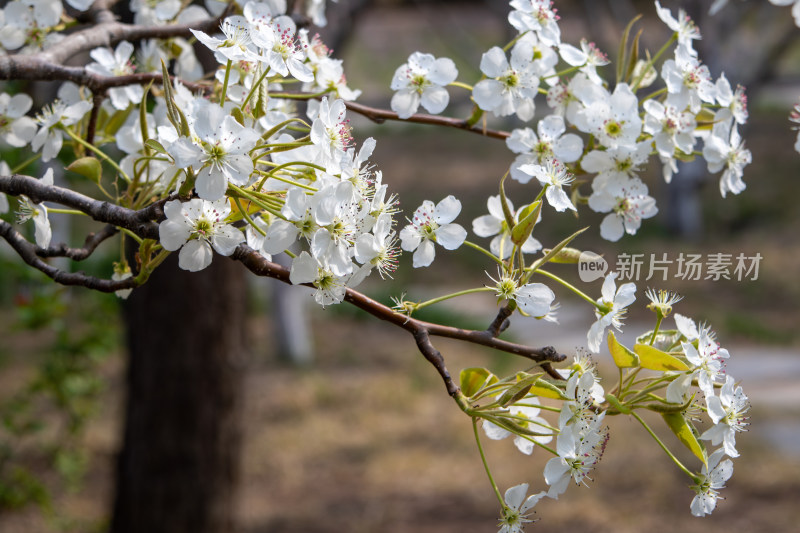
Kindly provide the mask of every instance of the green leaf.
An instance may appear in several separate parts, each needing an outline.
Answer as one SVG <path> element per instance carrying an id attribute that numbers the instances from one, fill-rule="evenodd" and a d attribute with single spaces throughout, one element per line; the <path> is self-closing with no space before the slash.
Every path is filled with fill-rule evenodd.
<path id="1" fill-rule="evenodd" d="M 541 200 L 538 200 L 524 209 L 520 215 L 520 220 L 513 228 L 511 234 L 511 239 L 514 244 L 521 247 L 531 234 L 538 220 L 541 209 Z"/>
<path id="2" fill-rule="evenodd" d="M 660 371 L 686 371 L 690 369 L 684 362 L 669 354 L 651 346 L 644 344 L 635 344 L 634 351 L 639 357 L 639 363 L 641 367 L 648 369 Z"/>
<path id="3" fill-rule="evenodd" d="M 620 368 L 631 368 L 639 366 L 639 357 L 632 351 L 618 342 L 615 337 L 614 333 L 610 331 L 608 334 L 608 347 L 616 365 Z"/>
<path id="4" fill-rule="evenodd" d="M 682 413 L 664 413 L 662 416 L 670 429 L 689 450 L 705 464 L 707 464 L 707 453 L 704 446 L 698 439 L 698 435 L 696 429 L 688 423 Z"/>
<path id="5" fill-rule="evenodd" d="M 159 153 L 168 154 L 166 150 L 161 143 L 154 139 L 149 139 L 144 142 L 145 145 Z"/>
<path id="6" fill-rule="evenodd" d="M 534 375 L 524 372 L 520 372 L 516 374 L 517 383 L 507 388 L 498 401 L 498 403 L 504 407 L 507 407 L 517 402 L 526 396 L 529 392 L 532 386 L 543 373 L 539 373 Z"/>
<path id="7" fill-rule="evenodd" d="M 537 379 L 536 381 L 529 391 L 530 394 L 541 397 L 554 399 L 567 400 L 569 399 L 563 392 L 562 390 L 549 381 L 542 379 Z"/>
<path id="8" fill-rule="evenodd" d="M 563 240 L 548 252 L 540 259 L 534 264 L 535 268 L 538 268 L 545 264 L 558 254 L 568 244 L 579 235 L 588 229 L 588 226 L 574 233 L 570 236 Z"/>
<path id="9" fill-rule="evenodd" d="M 627 72 L 625 78 L 626 80 L 630 80 L 632 77 L 639 59 L 639 43 L 641 35 L 642 35 L 643 29 L 640 29 L 634 38 L 631 48 L 630 58 L 629 59 Z"/>
<path id="10" fill-rule="evenodd" d="M 564 247 L 555 254 L 549 261 L 553 263 L 564 264 L 576 264 L 580 262 L 581 251 L 575 248 L 568 247 Z M 550 252 L 550 249 L 546 249 L 542 251 L 546 254 Z"/>
<path id="11" fill-rule="evenodd" d="M 503 212 L 506 223 L 509 230 L 513 230 L 515 223 L 514 216 L 509 207 L 507 197 L 504 188 L 504 182 L 508 175 L 508 173 L 506 173 L 501 180 L 500 185 L 500 198 Z"/>
<path id="12" fill-rule="evenodd" d="M 117 111 L 108 119 L 103 129 L 104 133 L 108 136 L 114 136 L 125 123 L 133 108 L 134 107 L 130 106 L 124 110 Z"/>
<path id="13" fill-rule="evenodd" d="M 471 397 L 478 393 L 481 389 L 498 381 L 498 378 L 487 369 L 478 367 L 471 367 L 462 370 L 460 373 L 460 387 L 464 395 Z"/>
<path id="14" fill-rule="evenodd" d="M 643 16 L 639 14 L 630 21 L 623 32 L 620 42 L 620 47 L 618 53 L 616 71 L 616 77 L 617 83 L 621 83 L 625 64 L 627 55 L 630 58 L 635 52 L 632 48 L 631 53 L 627 52 L 629 36 L 633 25 Z"/>
<path id="15" fill-rule="evenodd" d="M 88 156 L 76 160 L 67 167 L 67 169 L 89 179 L 95 183 L 99 183 L 102 176 L 102 166 L 99 160 L 93 157 Z"/>

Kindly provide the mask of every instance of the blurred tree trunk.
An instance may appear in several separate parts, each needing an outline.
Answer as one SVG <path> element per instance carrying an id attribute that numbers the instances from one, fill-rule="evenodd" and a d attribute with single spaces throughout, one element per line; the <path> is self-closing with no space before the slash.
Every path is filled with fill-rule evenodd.
<path id="1" fill-rule="evenodd" d="M 176 253 L 152 275 L 148 283 L 133 292 L 125 308 L 129 354 L 127 409 L 123 446 L 118 462 L 116 495 L 111 529 L 112 533 L 222 533 L 234 530 L 234 499 L 237 482 L 240 445 L 239 406 L 242 377 L 240 360 L 244 349 L 245 295 L 243 271 L 240 265 L 218 256 L 209 268 L 199 273 L 178 270 Z"/>

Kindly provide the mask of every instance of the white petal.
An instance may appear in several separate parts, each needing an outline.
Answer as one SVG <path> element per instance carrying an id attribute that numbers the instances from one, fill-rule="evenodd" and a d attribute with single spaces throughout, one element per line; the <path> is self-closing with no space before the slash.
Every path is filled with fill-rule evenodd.
<path id="1" fill-rule="evenodd" d="M 466 238 L 467 234 L 466 230 L 460 224 L 447 224 L 438 228 L 435 233 L 437 242 L 443 247 L 448 250 L 454 250 L 461 246 Z"/>
<path id="2" fill-rule="evenodd" d="M 179 267 L 185 270 L 194 272 L 202 270 L 209 266 L 213 257 L 213 252 L 209 243 L 204 240 L 192 240 L 185 244 L 181 249 L 179 253 Z"/>

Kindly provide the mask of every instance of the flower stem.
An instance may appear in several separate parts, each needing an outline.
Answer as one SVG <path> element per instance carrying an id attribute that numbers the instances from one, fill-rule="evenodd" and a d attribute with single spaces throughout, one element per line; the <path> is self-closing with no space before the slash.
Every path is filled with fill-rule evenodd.
<path id="1" fill-rule="evenodd" d="M 468 84 L 456 81 L 454 81 L 448 84 L 448 85 L 465 89 L 469 91 L 473 91 L 473 86 L 468 85 Z"/>
<path id="2" fill-rule="evenodd" d="M 414 304 L 415 311 L 433 304 L 460 296 L 481 292 L 489 292 L 495 290 L 490 287 L 481 287 L 477 288 L 467 289 L 435 298 L 419 303 Z"/>
<path id="3" fill-rule="evenodd" d="M 507 506 L 494 480 L 487 462 L 483 448 L 481 444 L 477 427 L 477 418 L 473 416 L 472 421 L 474 434 L 478 449 L 486 472 L 493 489 L 502 507 L 505 509 Z"/>
<path id="4" fill-rule="evenodd" d="M 640 423 L 650 435 L 659 445 L 664 451 L 675 463 L 681 470 L 694 480 L 696 480 L 697 476 L 686 468 L 664 444 L 640 416 L 636 413 L 632 411 L 631 415 L 639 421 Z"/>
<path id="5" fill-rule="evenodd" d="M 220 107 L 224 107 L 224 103 L 226 98 L 227 89 L 228 87 L 230 74 L 232 66 L 232 60 L 228 59 L 226 67 L 225 75 L 221 93 L 220 100 Z"/>
<path id="6" fill-rule="evenodd" d="M 561 284 L 585 300 L 590 303 L 600 311 L 606 311 L 605 307 L 597 302 L 574 286 L 565 280 L 549 272 L 539 269 L 534 272 L 541 274 L 554 280 Z"/>
<path id="7" fill-rule="evenodd" d="M 463 244 L 472 248 L 486 255 L 503 267 L 505 267 L 504 262 L 489 251 L 478 245 L 469 241 L 465 240 Z"/>
<path id="8" fill-rule="evenodd" d="M 132 180 L 121 168 L 116 162 L 98 148 L 82 139 L 82 138 L 78 136 L 67 127 L 61 126 L 61 129 L 66 132 L 69 137 L 91 151 L 98 155 L 102 159 L 111 165 L 126 182 L 130 183 Z"/>

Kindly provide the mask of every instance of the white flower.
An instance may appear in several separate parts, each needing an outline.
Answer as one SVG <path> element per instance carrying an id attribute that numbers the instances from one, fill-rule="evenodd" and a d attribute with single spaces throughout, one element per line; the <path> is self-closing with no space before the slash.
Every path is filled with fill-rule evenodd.
<path id="1" fill-rule="evenodd" d="M 405 119 L 416 113 L 420 104 L 429 112 L 433 114 L 439 114 L 445 109 L 449 102 L 449 94 L 445 87 L 457 78 L 458 72 L 452 60 L 448 58 L 435 59 L 434 55 L 414 52 L 409 58 L 407 63 L 400 66 L 395 72 L 391 84 L 391 90 L 396 91 L 391 100 L 391 109 L 398 113 L 399 118 Z"/>
<path id="2" fill-rule="evenodd" d="M 111 278 L 114 281 L 119 281 L 131 278 L 132 274 L 131 270 L 126 261 L 122 263 L 114 263 L 114 269 Z M 115 291 L 115 294 L 118 298 L 127 299 L 131 293 L 133 289 L 123 289 Z"/>
<path id="3" fill-rule="evenodd" d="M 126 41 L 121 41 L 113 52 L 109 48 L 96 48 L 90 52 L 90 57 L 96 61 L 87 65 L 86 70 L 96 75 L 113 77 L 130 75 L 136 70 L 131 61 L 131 57 L 134 51 L 134 46 Z M 114 107 L 119 110 L 124 110 L 131 104 L 138 104 L 143 96 L 143 89 L 138 83 L 125 86 L 108 89 L 108 94 Z"/>
<path id="4" fill-rule="evenodd" d="M 719 122 L 732 119 L 738 124 L 743 124 L 748 120 L 747 98 L 744 87 L 738 85 L 735 92 L 732 91 L 730 84 L 723 72 L 715 84 L 717 101 L 721 107 L 715 114 L 714 121 Z"/>
<path id="5" fill-rule="evenodd" d="M 749 409 L 750 405 L 747 397 L 740 386 L 735 387 L 734 379 L 728 374 L 725 384 L 721 388 L 719 396 L 706 396 L 708 413 L 715 425 L 703 433 L 700 438 L 704 440 L 711 440 L 713 446 L 723 443 L 723 448 L 728 456 L 738 458 L 739 454 L 735 447 L 735 436 L 737 432 L 745 431 L 748 424 L 745 414 Z"/>
<path id="6" fill-rule="evenodd" d="M 550 46 L 556 46 L 560 44 L 560 29 L 557 23 L 558 17 L 555 9 L 553 9 L 551 0 L 511 0 L 510 5 L 514 10 L 508 16 L 509 23 L 522 34 L 530 30 L 535 32 L 541 41 Z"/>
<path id="7" fill-rule="evenodd" d="M 546 44 L 539 39 L 535 32 L 527 32 L 520 37 L 516 42 L 512 50 L 512 55 L 517 55 L 522 59 L 526 61 L 530 61 L 533 73 L 551 86 L 558 83 L 555 68 L 559 60 L 558 55 L 555 51 L 552 46 Z"/>
<path id="8" fill-rule="evenodd" d="M 237 246 L 245 240 L 244 234 L 224 221 L 230 213 L 230 207 L 226 198 L 213 202 L 196 198 L 182 204 L 179 200 L 168 201 L 164 206 L 164 212 L 167 218 L 159 224 L 159 235 L 161 244 L 165 250 L 174 251 L 180 249 L 179 260 L 180 268 L 194 272 L 205 269 L 212 261 L 212 249 L 224 256 L 230 256 Z"/>
<path id="9" fill-rule="evenodd" d="M 561 186 L 572 184 L 574 177 L 567 171 L 565 166 L 555 159 L 549 159 L 542 165 L 524 165 L 519 169 L 522 173 L 537 178 L 542 186 L 546 187 L 546 197 L 549 204 L 559 212 L 569 209 L 577 210 Z"/>
<path id="10" fill-rule="evenodd" d="M 672 105 L 679 110 L 683 110 L 688 106 L 690 111 L 695 114 L 699 112 L 704 101 L 710 104 L 715 103 L 716 95 L 716 87 L 712 82 L 708 67 L 700 64 L 698 59 L 679 46 L 674 59 L 665 60 L 661 74 L 667 86 L 668 92 L 667 103 Z"/>
<path id="11" fill-rule="evenodd" d="M 697 341 L 697 347 L 687 342 L 682 343 L 682 348 L 687 360 L 691 366 L 691 371 L 671 383 L 667 390 L 667 400 L 673 403 L 682 403 L 686 393 L 693 379 L 697 379 L 699 387 L 707 397 L 714 396 L 714 383 L 724 373 L 723 360 L 730 358 L 727 350 L 719 346 L 711 336 L 709 330 L 702 330 Z"/>
<path id="12" fill-rule="evenodd" d="M 542 164 L 546 159 L 554 158 L 566 163 L 577 161 L 580 157 L 583 150 L 583 141 L 579 136 L 572 133 L 565 134 L 566 126 L 563 117 L 556 115 L 549 115 L 538 122 L 537 127 L 538 136 L 531 128 L 515 128 L 506 140 L 506 145 L 513 152 L 519 154 L 510 167 L 511 178 L 524 183 L 531 179 L 519 170 L 521 166 L 534 163 Z"/>
<path id="13" fill-rule="evenodd" d="M 35 240 L 38 247 L 43 248 L 47 248 L 51 242 L 52 236 L 52 231 L 48 216 L 47 209 L 43 203 L 35 204 L 23 194 L 20 198 L 17 215 L 17 223 L 23 223 L 32 218 L 34 224 Z M 49 186 L 53 186 L 53 169 L 49 167 L 40 180 L 43 185 Z"/>
<path id="14" fill-rule="evenodd" d="M 627 84 L 619 83 L 612 94 L 597 85 L 584 85 L 585 92 L 579 93 L 580 99 L 584 102 L 585 108 L 577 112 L 574 118 L 576 126 L 582 131 L 595 135 L 603 146 L 612 147 L 635 144 L 641 132 L 642 124 L 638 108 L 638 99 Z"/>
<path id="15" fill-rule="evenodd" d="M 604 308 L 603 312 L 596 310 L 597 321 L 592 324 L 587 336 L 588 347 L 593 352 L 599 352 L 606 327 L 612 326 L 621 331 L 622 321 L 626 311 L 626 307 L 635 301 L 635 283 L 625 283 L 617 289 L 615 281 L 617 273 L 613 272 L 606 275 L 601 291 L 601 297 L 598 301 Z"/>
<path id="16" fill-rule="evenodd" d="M 591 81 L 598 84 L 602 84 L 602 80 L 596 72 L 596 67 L 606 65 L 610 62 L 605 54 L 598 49 L 594 43 L 590 43 L 585 38 L 580 41 L 581 50 L 569 44 L 561 44 L 559 48 L 559 52 L 566 63 L 572 66 L 579 66 L 581 72 L 585 73 Z"/>
<path id="17" fill-rule="evenodd" d="M 747 187 L 742 179 L 744 167 L 752 161 L 752 153 L 744 147 L 744 141 L 739 134 L 737 126 L 726 122 L 715 125 L 711 135 L 706 138 L 702 156 L 707 160 L 709 172 L 715 173 L 724 168 L 720 181 L 720 192 L 723 199 L 729 191 L 737 195 Z"/>
<path id="18" fill-rule="evenodd" d="M 545 482 L 550 486 L 547 496 L 557 499 L 560 494 L 564 493 L 571 478 L 577 484 L 585 483 L 589 473 L 595 466 L 602 456 L 607 438 L 607 434 L 603 431 L 601 441 L 594 442 L 595 439 L 581 438 L 573 424 L 563 428 L 557 438 L 557 450 L 558 456 L 551 459 L 546 463 L 544 471 Z"/>
<path id="19" fill-rule="evenodd" d="M 244 127 L 217 105 L 207 103 L 194 112 L 194 127 L 199 145 L 186 137 L 181 137 L 167 149 L 179 167 L 184 168 L 191 166 L 202 167 L 198 172 L 195 186 L 198 196 L 205 200 L 214 201 L 223 197 L 229 181 L 240 186 L 247 185 L 254 168 L 253 162 L 248 153 L 255 145 L 260 135 L 253 129 Z"/>
<path id="20" fill-rule="evenodd" d="M 311 283 L 316 289 L 314 296 L 316 302 L 322 306 L 339 303 L 345 298 L 348 277 L 338 276 L 331 271 L 326 264 L 318 260 L 304 251 L 293 260 L 290 275 L 290 281 L 294 284 Z"/>
<path id="21" fill-rule="evenodd" d="M 522 51 L 513 50 L 510 64 L 504 52 L 500 47 L 494 47 L 482 55 L 480 66 L 482 72 L 487 78 L 477 83 L 473 89 L 473 98 L 480 109 L 493 112 L 497 116 L 506 116 L 516 113 L 519 118 L 526 121 L 533 118 L 535 109 L 534 99 L 538 93 L 539 80 L 534 71 L 533 63 L 525 58 Z"/>
<path id="22" fill-rule="evenodd" d="M 672 31 L 678 33 L 678 41 L 679 45 L 692 53 L 692 55 L 696 55 L 696 51 L 693 50 L 692 41 L 701 37 L 699 30 L 691 18 L 689 18 L 684 9 L 679 9 L 678 15 L 677 19 L 673 17 L 669 9 L 663 8 L 657 0 L 655 2 L 658 16 Z"/>
<path id="23" fill-rule="evenodd" d="M 413 260 L 413 266 L 416 268 L 429 266 L 433 262 L 435 255 L 434 241 L 448 250 L 454 250 L 461 246 L 467 235 L 466 230 L 459 224 L 451 223 L 461 211 L 461 203 L 454 196 L 450 195 L 434 206 L 433 202 L 427 200 L 416 210 L 410 223 L 400 232 L 401 248 L 406 251 L 414 251 Z"/>
<path id="24" fill-rule="evenodd" d="M 723 449 L 718 449 L 709 456 L 707 465 L 704 465 L 701 471 L 701 481 L 692 487 L 696 494 L 691 503 L 690 507 L 692 515 L 702 517 L 713 512 L 716 506 L 717 499 L 720 499 L 718 491 L 725 487 L 725 483 L 731 476 L 733 472 L 733 464 L 730 459 L 720 462 L 725 453 Z"/>
<path id="25" fill-rule="evenodd" d="M 47 162 L 59 155 L 63 142 L 63 132 L 56 127 L 60 125 L 67 126 L 76 124 L 92 107 L 92 103 L 85 101 L 80 101 L 68 106 L 59 100 L 55 100 L 52 104 L 42 109 L 42 113 L 38 116 L 36 120 L 40 128 L 31 141 L 31 148 L 35 151 L 42 150 L 42 161 Z"/>
<path id="26" fill-rule="evenodd" d="M 473 232 L 480 237 L 494 237 L 490 243 L 490 252 L 504 260 L 509 257 L 513 249 L 513 244 L 511 240 L 511 232 L 505 220 L 500 195 L 490 196 L 487 202 L 489 214 L 474 219 L 472 224 Z M 535 253 L 543 246 L 531 234 L 522 246 L 522 252 L 527 253 Z M 509 199 L 508 206 L 516 222 L 522 209 L 515 212 L 512 204 Z"/>
<path id="27" fill-rule="evenodd" d="M 637 178 L 628 178 L 623 176 L 609 179 L 601 182 L 597 180 L 593 183 L 593 193 L 589 199 L 589 207 L 596 212 L 611 212 L 604 219 L 600 227 L 601 236 L 605 239 L 614 242 L 618 240 L 626 233 L 632 235 L 636 233 L 641 225 L 642 220 L 655 216 L 658 211 L 653 198 L 649 196 L 647 186 Z"/>
<path id="28" fill-rule="evenodd" d="M 270 9 L 264 4 L 250 2 L 245 6 L 244 13 L 248 21 L 251 25 L 250 38 L 253 44 L 261 50 L 257 59 L 269 65 L 272 70 L 283 76 L 291 75 L 302 82 L 310 82 L 314 80 L 314 74 L 310 67 L 304 63 L 306 56 L 295 40 L 296 26 L 293 20 L 287 16 L 281 16 L 270 19 Z"/>
<path id="29" fill-rule="evenodd" d="M 310 136 L 311 141 L 318 147 L 324 160 L 322 164 L 329 173 L 339 173 L 339 163 L 343 154 L 353 143 L 349 122 L 346 118 L 346 107 L 344 101 L 340 99 L 329 102 L 327 97 L 323 97 L 319 105 L 316 116 L 313 121 Z"/>
<path id="30" fill-rule="evenodd" d="M 526 513 L 532 509 L 542 497 L 547 496 L 544 491 L 526 498 L 528 487 L 527 482 L 510 488 L 504 494 L 505 505 L 499 524 L 500 526 L 499 533 L 518 533 L 522 532 L 525 524 L 533 522 L 533 520 L 528 519 Z"/>
<path id="31" fill-rule="evenodd" d="M 196 38 L 207 47 L 227 60 L 236 61 L 255 61 L 255 53 L 251 48 L 250 25 L 245 17 L 237 15 L 226 18 L 222 23 L 220 28 L 225 38 L 221 39 L 216 37 L 210 36 L 201 31 L 192 29 L 191 31 Z"/>
<path id="32" fill-rule="evenodd" d="M 645 117 L 644 131 L 653 135 L 656 149 L 661 157 L 668 158 L 673 157 L 676 147 L 685 154 L 691 154 L 694 146 L 695 139 L 693 132 L 697 124 L 694 115 L 688 112 L 682 112 L 679 108 L 653 100 L 648 100 L 642 105 L 647 113 Z"/>
<path id="33" fill-rule="evenodd" d="M 359 236 L 355 243 L 354 250 L 354 256 L 357 261 L 367 268 L 366 275 L 373 268 L 377 268 L 382 278 L 391 277 L 391 273 L 397 268 L 399 252 L 397 245 L 397 238 L 392 228 L 392 218 L 385 214 L 380 216 L 372 229 L 372 233 L 366 233 Z"/>
<path id="34" fill-rule="evenodd" d="M 24 115 L 31 109 L 32 101 L 31 97 L 25 94 L 19 94 L 12 96 L 3 92 L 0 96 L 0 138 L 8 144 L 15 147 L 24 147 L 32 140 L 36 132 L 36 125 L 33 119 Z"/>
<path id="35" fill-rule="evenodd" d="M 34 51 L 41 50 L 55 34 L 49 35 L 50 30 L 59 23 L 63 10 L 63 6 L 60 0 L 21 0 L 9 2 L 2 11 L 5 19 L 0 27 L 0 43 L 6 50 L 15 50 L 27 44 L 25 51 Z"/>
<path id="36" fill-rule="evenodd" d="M 641 166 L 648 160 L 652 145 L 652 141 L 642 141 L 633 145 L 622 145 L 604 150 L 593 150 L 584 156 L 581 162 L 581 168 L 587 172 L 598 174 L 593 181 L 593 189 L 598 190 L 610 181 L 616 179 L 635 178 Z"/>

